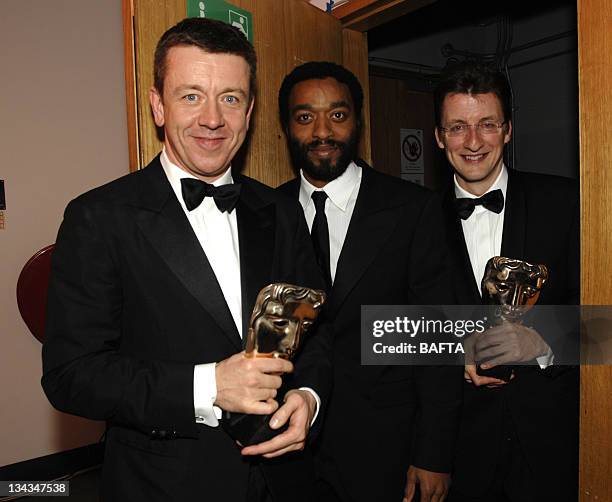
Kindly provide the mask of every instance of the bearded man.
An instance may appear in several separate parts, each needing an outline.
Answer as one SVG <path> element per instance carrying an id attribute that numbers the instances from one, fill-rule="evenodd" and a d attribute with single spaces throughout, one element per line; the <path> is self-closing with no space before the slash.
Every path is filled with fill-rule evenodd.
<path id="1" fill-rule="evenodd" d="M 360 366 L 360 317 L 362 305 L 391 305 L 404 304 L 427 305 L 452 303 L 441 209 L 434 194 L 419 186 L 378 172 L 356 157 L 360 132 L 363 93 L 357 77 L 341 66 L 327 62 L 309 62 L 294 69 L 284 80 L 279 93 L 280 118 L 288 140 L 293 164 L 300 175 L 278 189 L 301 202 L 319 263 L 328 285 L 328 313 L 334 324 L 334 387 L 322 432 L 316 447 L 318 501 L 385 501 L 414 500 L 418 484 L 421 501 L 443 501 L 448 488 L 461 388 L 460 367 Z"/>

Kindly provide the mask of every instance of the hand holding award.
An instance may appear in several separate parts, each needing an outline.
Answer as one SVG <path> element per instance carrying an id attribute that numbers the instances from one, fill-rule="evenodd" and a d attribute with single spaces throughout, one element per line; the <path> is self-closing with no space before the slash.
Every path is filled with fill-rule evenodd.
<path id="1" fill-rule="evenodd" d="M 545 343 L 535 331 L 522 325 L 524 315 L 537 302 L 541 290 L 548 279 L 548 271 L 545 265 L 531 264 L 521 260 L 496 256 L 488 261 L 482 283 L 483 302 L 492 306 L 490 318 L 494 327 L 484 333 L 476 345 L 475 359 L 482 364 L 478 369 L 478 375 L 494 377 L 508 382 L 512 373 L 512 366 L 502 366 L 498 361 L 510 358 L 512 362 L 524 362 L 524 354 L 532 355 L 544 351 L 547 347 Z"/>
<path id="2" fill-rule="evenodd" d="M 245 356 L 249 358 L 261 357 L 291 359 L 299 349 L 303 336 L 316 320 L 325 299 L 325 293 L 318 290 L 281 283 L 274 283 L 263 288 L 258 295 L 251 318 L 246 343 Z M 261 415 L 224 412 L 222 424 L 225 431 L 244 446 L 263 442 L 282 432 L 285 429 L 272 429 L 269 425 L 270 415 Z"/>

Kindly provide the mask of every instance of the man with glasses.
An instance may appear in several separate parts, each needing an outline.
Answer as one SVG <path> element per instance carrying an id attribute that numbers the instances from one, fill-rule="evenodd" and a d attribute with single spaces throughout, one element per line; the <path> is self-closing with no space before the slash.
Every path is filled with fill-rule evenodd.
<path id="1" fill-rule="evenodd" d="M 503 152 L 512 135 L 510 87 L 504 75 L 487 67 L 472 63 L 461 63 L 443 73 L 434 96 L 436 119 L 436 140 L 454 170 L 453 180 L 444 197 L 448 239 L 453 259 L 454 289 L 458 303 L 468 305 L 481 304 L 480 283 L 490 257 L 501 255 L 548 266 L 550 278 L 540 297 L 540 304 L 579 304 L 579 210 L 577 185 L 566 179 L 511 170 L 504 164 Z M 573 501 L 577 499 L 578 397 L 578 374 L 576 368 L 553 364 L 557 346 L 550 344 L 535 330 L 522 326 L 508 324 L 491 329 L 483 339 L 492 359 L 477 370 L 476 365 L 465 365 L 464 406 L 450 497 L 453 502 L 485 502 Z M 490 372 L 505 364 L 531 361 L 535 364 L 515 367 L 511 375 L 505 378 Z"/>

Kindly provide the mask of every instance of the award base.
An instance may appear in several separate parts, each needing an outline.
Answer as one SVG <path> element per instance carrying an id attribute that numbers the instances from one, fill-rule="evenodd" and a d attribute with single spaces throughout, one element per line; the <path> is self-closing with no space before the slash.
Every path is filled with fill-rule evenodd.
<path id="1" fill-rule="evenodd" d="M 243 446 L 247 446 L 264 442 L 285 431 L 288 427 L 288 423 L 277 429 L 270 428 L 269 421 L 272 415 L 259 415 L 236 413 L 232 413 L 223 411 L 223 416 L 221 422 L 222 427 L 228 435 L 237 441 Z"/>
<path id="2" fill-rule="evenodd" d="M 513 366 L 502 365 L 498 366 L 488 369 L 482 369 L 479 364 L 477 367 L 477 375 L 500 379 L 506 382 L 510 381 L 513 370 Z"/>

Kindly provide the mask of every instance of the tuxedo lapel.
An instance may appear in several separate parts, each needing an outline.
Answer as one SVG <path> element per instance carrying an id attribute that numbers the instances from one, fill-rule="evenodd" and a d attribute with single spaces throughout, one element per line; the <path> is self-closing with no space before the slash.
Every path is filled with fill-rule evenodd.
<path id="1" fill-rule="evenodd" d="M 455 287 L 459 302 L 462 303 L 481 304 L 481 299 L 480 288 L 475 279 L 466 243 L 462 225 L 454 205 L 455 195 L 453 185 L 447 190 L 442 202 L 444 214 L 446 220 L 446 224 L 448 245 L 454 258 L 454 269 L 452 273 L 455 278 Z"/>
<path id="2" fill-rule="evenodd" d="M 241 196 L 237 206 L 237 216 L 240 252 L 242 300 L 243 346 L 246 340 L 251 313 L 260 289 L 271 281 L 274 246 L 274 225 L 275 217 L 273 205 L 264 203 L 255 193 L 250 186 L 249 180 L 241 176 L 237 176 L 237 182 L 242 185 Z"/>
<path id="3" fill-rule="evenodd" d="M 186 288 L 217 323 L 223 333 L 237 348 L 241 348 L 241 340 L 217 279 L 207 258 L 184 212 L 176 198 L 157 158 L 142 173 L 146 181 L 135 205 L 138 206 L 137 222 L 143 233 L 171 270 Z"/>
<path id="4" fill-rule="evenodd" d="M 373 261 L 377 254 L 399 222 L 388 209 L 395 207 L 393 202 L 389 202 L 384 192 L 376 181 L 376 173 L 367 165 L 360 163 L 362 170 L 362 179 L 354 210 L 338 262 L 334 283 L 331 291 L 329 308 L 332 313 L 337 311 Z"/>
<path id="5" fill-rule="evenodd" d="M 301 176 L 298 175 L 296 178 L 294 178 L 280 187 L 281 192 L 287 196 L 291 198 L 299 201 L 301 181 Z"/>
<path id="6" fill-rule="evenodd" d="M 525 242 L 525 234 L 527 223 L 527 212 L 525 191 L 522 185 L 520 174 L 509 169 L 507 174 L 509 175 L 506 196 L 503 233 L 501 251 L 501 255 L 510 258 L 520 259 L 524 256 Z"/>

